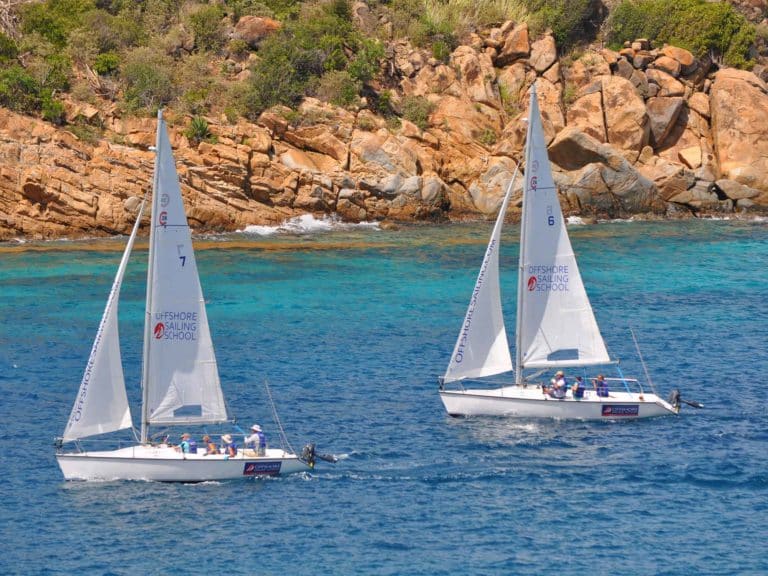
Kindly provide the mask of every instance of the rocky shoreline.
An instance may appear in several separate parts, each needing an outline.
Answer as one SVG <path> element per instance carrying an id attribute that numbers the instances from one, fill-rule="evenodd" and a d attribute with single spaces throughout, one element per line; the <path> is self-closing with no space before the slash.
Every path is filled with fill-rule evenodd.
<path id="1" fill-rule="evenodd" d="M 286 109 L 270 109 L 255 122 L 228 123 L 225 118 L 207 118 L 214 141 L 192 142 L 183 134 L 190 119 L 166 110 L 190 223 L 197 232 L 239 231 L 249 225 L 275 225 L 301 214 L 336 214 L 347 222 L 445 221 L 489 218 L 495 213 L 524 145 L 527 88 L 536 80 L 549 147 L 564 213 L 595 219 L 637 218 L 746 217 L 768 214 L 768 85 L 752 72 L 721 68 L 672 46 L 653 47 L 645 40 L 634 41 L 618 52 L 596 47 L 568 57 L 559 57 L 551 33 L 531 39 L 527 25 L 510 22 L 474 35 L 467 44 L 458 47 L 445 65 L 403 41 L 389 44 L 385 79 L 396 107 L 409 97 L 428 101 L 430 113 L 424 130 L 404 119 L 397 125 L 363 107 L 348 111 L 308 97 L 297 114 Z M 68 102 L 68 121 L 101 127 L 103 136 L 94 142 L 78 139 L 74 132 L 0 108 L 0 240 L 109 236 L 129 232 L 136 208 L 151 183 L 155 119 L 123 118 L 110 102 L 91 104 Z M 520 197 L 510 207 L 510 221 L 518 218 Z"/>

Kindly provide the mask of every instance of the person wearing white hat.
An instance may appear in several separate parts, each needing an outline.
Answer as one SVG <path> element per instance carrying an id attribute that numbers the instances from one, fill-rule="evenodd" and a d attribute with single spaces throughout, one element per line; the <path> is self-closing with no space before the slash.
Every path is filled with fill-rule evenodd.
<path id="1" fill-rule="evenodd" d="M 230 434 L 224 434 L 221 438 L 224 445 L 224 452 L 227 456 L 232 457 L 237 456 L 237 446 L 234 442 Z"/>
<path id="2" fill-rule="evenodd" d="M 551 389 L 551 397 L 559 399 L 564 399 L 566 394 L 567 388 L 567 382 L 565 378 L 563 370 L 560 370 L 556 372 L 553 385 Z"/>
<path id="3" fill-rule="evenodd" d="M 251 425 L 252 434 L 245 438 L 246 447 L 251 447 L 256 456 L 264 456 L 266 448 L 266 438 L 261 428 L 258 424 Z"/>

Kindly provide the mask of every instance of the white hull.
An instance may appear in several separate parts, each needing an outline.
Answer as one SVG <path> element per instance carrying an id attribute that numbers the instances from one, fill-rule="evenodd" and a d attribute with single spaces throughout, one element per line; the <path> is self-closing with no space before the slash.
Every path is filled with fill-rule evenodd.
<path id="1" fill-rule="evenodd" d="M 236 457 L 228 457 L 224 455 L 184 454 L 169 446 L 151 446 L 137 445 L 112 451 L 98 451 L 75 453 L 58 453 L 56 458 L 66 480 L 137 480 L 171 482 L 195 482 L 236 479 L 245 477 L 282 475 L 311 470 L 310 466 L 295 455 L 279 449 L 268 449 L 265 456 L 249 456 L 250 451 L 239 450 Z"/>
<path id="2" fill-rule="evenodd" d="M 565 399 L 554 399 L 544 394 L 539 386 L 510 386 L 496 389 L 464 390 L 441 390 L 440 395 L 447 412 L 452 416 L 501 416 L 531 418 L 544 417 L 562 419 L 595 420 L 627 420 L 677 414 L 673 406 L 655 394 L 649 393 L 643 394 L 611 391 L 609 397 L 598 397 L 594 391 L 585 391 L 584 399 L 574 399 L 569 391 Z"/>

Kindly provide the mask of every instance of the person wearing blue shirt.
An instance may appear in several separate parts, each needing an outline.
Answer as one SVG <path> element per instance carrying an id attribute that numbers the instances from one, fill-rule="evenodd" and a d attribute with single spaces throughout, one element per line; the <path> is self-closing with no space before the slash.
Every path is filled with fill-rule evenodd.
<path id="1" fill-rule="evenodd" d="M 593 380 L 593 384 L 598 397 L 609 397 L 609 392 L 608 385 L 603 374 L 599 374 L 595 380 Z"/>
<path id="2" fill-rule="evenodd" d="M 192 436 L 188 433 L 183 433 L 181 437 L 183 439 L 179 445 L 178 449 L 185 454 L 193 454 L 197 453 L 197 444 L 195 440 L 190 437 Z"/>
<path id="3" fill-rule="evenodd" d="M 578 400 L 582 399 L 584 395 L 585 387 L 581 376 L 577 376 L 574 383 L 572 387 L 572 392 L 573 398 Z"/>
<path id="4" fill-rule="evenodd" d="M 224 445 L 224 453 L 229 457 L 235 457 L 237 454 L 237 444 L 233 440 L 231 434 L 224 434 L 221 438 Z"/>

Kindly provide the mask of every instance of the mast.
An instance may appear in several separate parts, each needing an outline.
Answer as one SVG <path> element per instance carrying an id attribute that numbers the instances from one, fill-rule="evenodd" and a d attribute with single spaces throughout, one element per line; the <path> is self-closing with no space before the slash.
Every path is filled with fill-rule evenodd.
<path id="1" fill-rule="evenodd" d="M 525 150 L 525 176 L 522 205 L 519 253 L 517 297 L 515 343 L 515 382 L 518 386 L 523 384 L 523 357 L 522 342 L 523 310 L 524 270 L 525 264 L 524 260 L 526 233 L 528 223 L 526 209 L 529 190 L 530 166 L 531 168 L 530 156 L 533 148 L 531 140 L 532 136 L 533 115 L 538 113 L 538 109 L 534 110 L 536 99 L 535 81 L 531 87 Z"/>
<path id="2" fill-rule="evenodd" d="M 159 213 L 158 206 L 158 196 L 157 192 L 159 172 L 160 134 L 163 128 L 162 110 L 158 110 L 158 116 L 155 152 L 156 156 L 153 175 L 152 194 L 152 205 L 150 217 L 150 230 L 147 275 L 147 286 L 145 312 L 145 323 L 143 349 L 142 384 L 141 427 L 141 443 L 145 445 L 148 441 L 149 423 L 149 408 L 148 404 L 149 392 L 149 368 L 151 328 L 151 317 L 154 268 L 154 247 L 155 241 L 156 219 Z"/>

